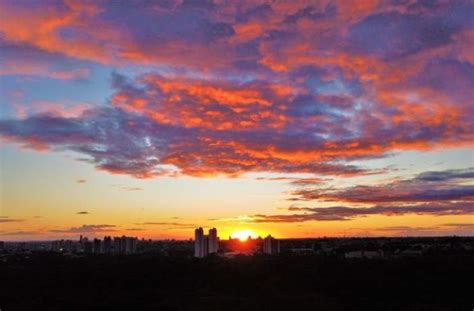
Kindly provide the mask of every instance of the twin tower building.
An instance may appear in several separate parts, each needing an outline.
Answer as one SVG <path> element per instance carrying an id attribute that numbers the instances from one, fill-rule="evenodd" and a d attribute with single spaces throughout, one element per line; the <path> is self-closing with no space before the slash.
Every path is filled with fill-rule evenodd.
<path id="1" fill-rule="evenodd" d="M 210 229 L 208 235 L 204 235 L 203 229 L 201 227 L 195 230 L 195 249 L 194 256 L 200 258 L 206 257 L 210 254 L 218 252 L 218 244 L 217 229 L 214 228 Z"/>

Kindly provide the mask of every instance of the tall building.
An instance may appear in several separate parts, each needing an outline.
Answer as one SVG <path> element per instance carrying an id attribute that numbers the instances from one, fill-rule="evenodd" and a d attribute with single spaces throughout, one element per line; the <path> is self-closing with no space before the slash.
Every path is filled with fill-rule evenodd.
<path id="1" fill-rule="evenodd" d="M 218 249 L 218 242 L 217 229 L 213 228 L 209 230 L 209 235 L 204 235 L 204 230 L 200 227 L 195 230 L 195 251 L 194 256 L 200 258 L 207 256 L 212 253 L 217 253 Z"/>
<path id="2" fill-rule="evenodd" d="M 123 246 L 123 250 L 126 254 L 135 253 L 136 253 L 137 243 L 137 238 L 133 237 L 125 237 L 125 241 Z M 122 241 L 123 243 L 123 240 Z"/>
<path id="3" fill-rule="evenodd" d="M 194 256 L 200 258 L 204 257 L 204 235 L 202 227 L 195 229 L 195 249 Z"/>
<path id="4" fill-rule="evenodd" d="M 112 238 L 109 236 L 105 236 L 103 242 L 103 252 L 106 253 L 111 253 L 112 251 Z"/>
<path id="5" fill-rule="evenodd" d="M 64 240 L 63 248 L 65 252 L 69 253 L 73 253 L 77 252 L 78 244 L 71 240 L 66 240 L 65 242 Z"/>
<path id="6" fill-rule="evenodd" d="M 131 237 L 124 236 L 120 237 L 114 237 L 113 240 L 113 252 L 116 254 L 125 254 L 136 253 L 137 249 L 137 243 L 138 239 L 135 237 Z M 107 252 L 106 247 L 107 244 L 107 249 L 109 249 L 109 243 L 111 246 L 112 242 L 111 237 L 105 237 L 104 240 L 104 252 Z"/>
<path id="7" fill-rule="evenodd" d="M 279 240 L 278 240 L 274 238 L 270 235 L 267 236 L 267 237 L 263 239 L 263 253 L 268 254 L 276 254 L 280 252 L 280 247 Z"/>
<path id="8" fill-rule="evenodd" d="M 126 244 L 127 238 L 126 236 L 122 236 L 120 239 L 120 253 L 126 253 Z"/>
<path id="9" fill-rule="evenodd" d="M 122 245 L 121 241 L 121 238 L 119 237 L 114 237 L 113 242 L 113 252 L 116 254 L 118 254 L 122 252 L 121 243 Z"/>
<path id="10" fill-rule="evenodd" d="M 96 238 L 93 241 L 93 252 L 96 254 L 101 253 L 101 240 Z"/>
<path id="11" fill-rule="evenodd" d="M 215 228 L 213 228 L 209 230 L 208 241 L 208 252 L 211 253 L 217 253 L 218 251 L 218 244 L 217 229 Z"/>
<path id="12" fill-rule="evenodd" d="M 93 243 L 87 240 L 86 239 L 85 243 L 83 238 L 83 246 L 84 244 L 83 249 L 84 253 L 89 254 L 91 254 L 93 250 Z"/>
<path id="13" fill-rule="evenodd" d="M 203 237 L 203 241 L 202 245 L 203 249 L 203 257 L 208 256 L 209 254 L 209 237 L 208 235 L 204 235 Z"/>

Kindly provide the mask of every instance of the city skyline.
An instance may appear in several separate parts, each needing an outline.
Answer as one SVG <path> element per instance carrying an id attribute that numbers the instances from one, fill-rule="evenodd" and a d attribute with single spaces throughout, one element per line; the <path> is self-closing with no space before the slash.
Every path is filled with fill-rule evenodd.
<path id="1" fill-rule="evenodd" d="M 185 1 L 89 2 L 64 0 L 35 2 L 0 0 L 0 241 L 31 241 L 71 239 L 83 234 L 93 239 L 105 236 L 139 236 L 148 239 L 190 239 L 196 227 L 219 228 L 219 236 L 240 239 L 273 236 L 281 238 L 474 235 L 474 60 L 472 50 L 474 44 L 473 1 L 259 1 Z"/>

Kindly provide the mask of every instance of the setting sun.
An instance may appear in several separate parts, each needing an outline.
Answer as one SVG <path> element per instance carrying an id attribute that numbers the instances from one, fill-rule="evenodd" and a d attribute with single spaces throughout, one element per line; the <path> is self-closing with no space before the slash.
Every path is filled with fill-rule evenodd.
<path id="1" fill-rule="evenodd" d="M 259 236 L 254 231 L 250 230 L 238 230 L 240 231 L 236 231 L 231 234 L 231 237 L 235 239 L 236 238 L 242 241 L 243 241 L 247 240 L 249 236 L 252 238 L 256 238 Z"/>

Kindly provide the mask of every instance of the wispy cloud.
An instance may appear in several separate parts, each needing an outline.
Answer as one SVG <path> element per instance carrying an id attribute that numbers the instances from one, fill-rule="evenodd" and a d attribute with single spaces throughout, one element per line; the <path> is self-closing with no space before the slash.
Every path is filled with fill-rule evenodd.
<path id="1" fill-rule="evenodd" d="M 474 185 L 464 184 L 465 181 L 474 181 L 474 168 L 468 169 L 425 172 L 416 176 L 411 179 L 399 180 L 380 185 L 357 186 L 340 189 L 299 189 L 294 191 L 291 200 L 298 201 L 307 201 L 316 200 L 355 203 L 394 203 L 409 202 L 413 203 L 434 202 L 468 201 L 470 205 L 474 204 Z"/>
<path id="2" fill-rule="evenodd" d="M 474 224 L 458 223 L 453 223 L 449 224 L 443 224 L 439 226 L 429 226 L 425 227 L 415 226 L 391 226 L 379 228 L 374 229 L 375 232 L 380 232 L 384 234 L 390 233 L 396 235 L 408 235 L 412 236 L 417 235 L 467 235 L 471 236 L 474 232 Z"/>
<path id="3" fill-rule="evenodd" d="M 107 232 L 111 232 L 115 231 L 116 226 L 115 225 L 103 224 L 95 224 L 87 225 L 86 224 L 79 227 L 72 227 L 64 229 L 53 229 L 49 230 L 49 232 L 56 233 L 90 233 Z"/>
<path id="4" fill-rule="evenodd" d="M 141 223 L 137 223 L 137 225 L 148 225 L 165 226 L 185 226 L 187 227 L 192 226 L 196 226 L 193 224 L 184 223 L 172 222 L 145 222 Z"/>
<path id="5" fill-rule="evenodd" d="M 115 184 L 111 186 L 117 188 L 118 188 L 125 191 L 141 191 L 144 189 L 140 187 L 131 186 L 127 186 Z"/>
<path id="6" fill-rule="evenodd" d="M 471 232 L 474 233 L 474 222 L 472 223 L 450 223 L 444 224 L 441 226 L 447 227 L 451 229 L 460 229 L 473 231 Z"/>
<path id="7" fill-rule="evenodd" d="M 25 236 L 41 234 L 41 232 L 35 231 L 11 231 L 7 232 L 0 232 L 0 235 L 11 236 Z"/>
<path id="8" fill-rule="evenodd" d="M 322 183 L 326 180 L 320 178 L 314 177 L 301 178 L 295 177 L 287 177 L 282 176 L 278 177 L 257 177 L 256 180 L 263 181 L 279 181 L 288 182 L 291 184 L 300 186 L 313 185 Z"/>
<path id="9" fill-rule="evenodd" d="M 9 218 L 6 216 L 2 216 L 4 217 L 0 217 L 0 223 L 8 223 L 23 222 L 26 220 L 24 219 L 13 218 Z"/>
<path id="10" fill-rule="evenodd" d="M 129 191 L 141 191 L 144 189 L 140 187 L 125 187 L 122 189 Z"/>
<path id="11" fill-rule="evenodd" d="M 409 214 L 441 216 L 446 215 L 474 215 L 474 204 L 471 202 L 442 202 L 440 203 L 430 203 L 403 205 L 377 205 L 370 207 L 358 207 L 336 206 L 315 208 L 301 207 L 290 207 L 287 211 L 296 212 L 302 212 L 297 214 L 290 214 L 268 215 L 259 214 L 250 216 L 249 222 L 266 223 L 287 223 L 313 221 L 345 221 L 360 217 L 365 217 L 373 215 L 396 216 Z"/>

